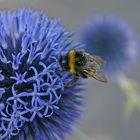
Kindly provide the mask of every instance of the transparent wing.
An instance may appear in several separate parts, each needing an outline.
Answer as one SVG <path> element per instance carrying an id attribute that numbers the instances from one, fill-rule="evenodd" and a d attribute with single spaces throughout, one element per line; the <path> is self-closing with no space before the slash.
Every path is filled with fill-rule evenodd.
<path id="1" fill-rule="evenodd" d="M 94 55 L 93 58 L 93 62 L 94 60 L 97 64 L 101 65 L 104 65 L 106 62 L 104 59 L 99 56 Z"/>
<path id="2" fill-rule="evenodd" d="M 83 73 L 88 76 L 91 77 L 92 77 L 101 82 L 106 83 L 108 82 L 107 78 L 105 76 L 102 72 L 96 71 L 97 72 L 84 70 Z"/>
<path id="3" fill-rule="evenodd" d="M 99 68 L 107 62 L 102 58 L 100 56 L 92 55 L 91 55 L 87 53 L 85 53 L 85 56 L 88 61 L 89 64 L 96 68 Z"/>
<path id="4" fill-rule="evenodd" d="M 92 76 L 97 80 L 105 83 L 109 82 L 108 81 L 104 74 L 100 72 L 94 72 L 96 73 Z"/>

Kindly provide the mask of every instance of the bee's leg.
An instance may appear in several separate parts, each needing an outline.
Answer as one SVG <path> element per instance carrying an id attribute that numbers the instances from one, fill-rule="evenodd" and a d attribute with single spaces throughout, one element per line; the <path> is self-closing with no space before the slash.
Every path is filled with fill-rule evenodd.
<path id="1" fill-rule="evenodd" d="M 88 74 L 87 74 L 83 72 L 81 73 L 81 77 L 87 79 L 89 77 Z"/>
<path id="2" fill-rule="evenodd" d="M 80 74 L 81 77 L 87 79 L 89 77 L 87 72 L 83 71 L 81 71 Z"/>

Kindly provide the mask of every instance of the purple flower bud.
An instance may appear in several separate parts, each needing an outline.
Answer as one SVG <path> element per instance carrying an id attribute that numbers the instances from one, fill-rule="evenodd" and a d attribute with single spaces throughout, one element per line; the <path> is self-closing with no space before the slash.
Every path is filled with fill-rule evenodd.
<path id="1" fill-rule="evenodd" d="M 93 54 L 101 56 L 102 58 L 106 60 L 106 63 L 103 68 L 103 71 L 111 78 L 118 76 L 120 74 L 128 71 L 132 65 L 137 55 L 138 47 L 138 43 L 134 35 L 134 33 L 132 29 L 127 25 L 127 23 L 114 16 L 96 16 L 82 28 L 80 33 L 81 41 L 82 42 L 86 44 L 85 50 L 90 53 Z"/>

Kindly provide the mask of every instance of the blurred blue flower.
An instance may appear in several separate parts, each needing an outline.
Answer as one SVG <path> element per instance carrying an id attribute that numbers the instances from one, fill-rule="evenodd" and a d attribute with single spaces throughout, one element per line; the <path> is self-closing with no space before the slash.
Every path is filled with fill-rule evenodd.
<path id="1" fill-rule="evenodd" d="M 73 43 L 72 34 L 64 29 L 58 21 L 54 19 L 50 19 L 46 17 L 43 13 L 37 12 L 30 10 L 19 10 L 12 12 L 0 12 L 0 139 L 4 139 L 7 140 L 11 139 L 16 140 L 49 140 L 64 139 L 64 133 L 71 133 L 71 126 L 77 119 L 80 115 L 80 111 L 79 108 L 82 104 L 81 95 L 77 93 L 82 91 L 79 83 L 67 87 L 67 85 L 73 80 L 73 76 L 68 73 L 63 71 L 58 61 L 61 54 L 60 52 L 65 53 L 72 49 L 77 49 L 81 46 L 79 43 L 75 44 Z"/>
<path id="2" fill-rule="evenodd" d="M 81 30 L 80 35 L 81 42 L 85 43 L 86 45 L 85 50 L 90 53 L 93 54 L 101 56 L 102 58 L 106 60 L 106 63 L 103 68 L 104 73 L 106 73 L 110 79 L 117 76 L 121 73 L 126 72 L 129 70 L 132 63 L 135 59 L 137 54 L 137 50 L 138 44 L 133 31 L 125 22 L 116 17 L 112 16 L 102 15 L 104 16 L 100 15 L 93 18 L 93 19 L 83 26 Z"/>

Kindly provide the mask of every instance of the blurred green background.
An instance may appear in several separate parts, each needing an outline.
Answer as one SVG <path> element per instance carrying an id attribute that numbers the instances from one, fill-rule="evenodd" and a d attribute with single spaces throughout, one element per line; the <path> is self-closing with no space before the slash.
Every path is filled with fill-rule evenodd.
<path id="1" fill-rule="evenodd" d="M 85 81 L 87 90 L 83 93 L 85 97 L 86 106 L 83 108 L 84 112 L 82 116 L 81 120 L 79 120 L 78 128 L 84 132 L 95 140 L 140 140 L 140 111 L 134 109 L 132 116 L 126 121 L 123 117 L 123 108 L 126 101 L 126 97 L 114 81 L 107 84 L 103 84 L 96 81 L 92 79 L 89 80 Z M 137 34 L 138 40 L 140 36 L 140 0 L 0 0 L 0 10 L 9 9 L 11 10 L 21 8 L 32 8 L 36 10 L 42 10 L 46 12 L 49 17 L 55 17 L 61 19 L 63 25 L 67 28 L 73 31 L 77 31 L 80 26 L 88 19 L 93 16 L 99 14 L 110 14 L 119 16 L 123 19 L 127 21 L 135 30 Z M 137 62 L 128 75 L 129 77 L 134 79 L 140 82 L 140 65 L 139 58 Z M 67 139 L 71 139 L 71 137 Z"/>

